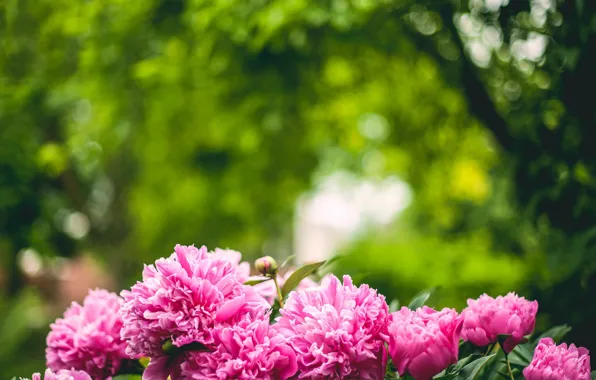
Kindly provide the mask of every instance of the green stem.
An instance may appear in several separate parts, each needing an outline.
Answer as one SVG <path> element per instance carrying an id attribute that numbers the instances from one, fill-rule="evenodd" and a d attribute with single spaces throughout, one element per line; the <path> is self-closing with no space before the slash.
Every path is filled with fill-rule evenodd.
<path id="1" fill-rule="evenodd" d="M 280 309 L 284 307 L 283 300 L 282 292 L 277 280 L 277 274 L 274 274 L 273 276 L 273 280 L 277 291 L 278 299 L 280 305 Z"/>
<path id="2" fill-rule="evenodd" d="M 511 380 L 515 380 L 513 375 L 509 360 L 508 361 L 508 356 L 509 355 L 505 354 L 505 357 L 509 374 Z"/>
<path id="3" fill-rule="evenodd" d="M 499 340 L 498 345 L 500 347 L 504 354 L 508 370 L 509 376 L 511 380 L 515 380 L 508 357 L 508 353 L 505 349 L 504 346 L 503 341 Z"/>

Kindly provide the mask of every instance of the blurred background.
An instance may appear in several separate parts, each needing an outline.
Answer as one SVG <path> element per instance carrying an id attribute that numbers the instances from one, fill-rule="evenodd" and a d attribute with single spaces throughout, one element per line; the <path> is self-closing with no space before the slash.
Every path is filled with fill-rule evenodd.
<path id="1" fill-rule="evenodd" d="M 546 325 L 568 323 L 574 327 L 567 340 L 596 351 L 596 121 L 593 91 L 596 80 L 596 3 L 589 0 L 318 0 L 3 0 L 0 9 L 0 378 L 27 374 L 44 369 L 44 348 L 48 325 L 73 300 L 82 300 L 90 286 L 119 290 L 140 278 L 142 266 L 170 253 L 176 243 L 229 247 L 243 252 L 247 261 L 266 254 L 282 259 L 294 253 L 299 264 L 341 255 L 331 268 L 336 274 L 351 273 L 357 281 L 369 283 L 386 295 L 406 302 L 420 290 L 437 287 L 431 304 L 464 308 L 466 298 L 515 291 L 540 301 L 539 331 Z"/>

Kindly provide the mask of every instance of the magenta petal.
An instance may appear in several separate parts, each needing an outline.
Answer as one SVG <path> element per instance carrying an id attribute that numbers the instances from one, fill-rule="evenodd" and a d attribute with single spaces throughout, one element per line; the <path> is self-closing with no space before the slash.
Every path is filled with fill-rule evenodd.
<path id="1" fill-rule="evenodd" d="M 189 351 L 181 364 L 182 373 L 178 375 L 172 374 L 172 379 L 198 380 L 215 379 L 224 379 L 251 380 L 255 379 L 268 380 L 285 380 L 294 376 L 298 368 L 295 351 L 287 344 L 285 339 L 269 322 L 269 314 L 256 318 L 246 314 L 243 319 L 233 324 L 223 324 L 218 326 L 212 331 L 213 341 L 209 351 Z"/>
<path id="2" fill-rule="evenodd" d="M 216 321 L 221 322 L 227 320 L 231 317 L 238 313 L 246 303 L 244 293 L 239 296 L 227 302 L 221 306 L 216 315 Z"/>
<path id="3" fill-rule="evenodd" d="M 171 371 L 170 362 L 170 357 L 164 356 L 156 359 L 151 359 L 150 363 L 144 371 L 142 376 L 142 380 L 167 380 L 168 377 Z"/>
<path id="4" fill-rule="evenodd" d="M 177 259 L 181 266 L 186 272 L 189 276 L 192 275 L 192 270 L 188 261 L 187 256 L 186 258 L 188 248 L 177 244 L 175 247 L 175 252 Z"/>

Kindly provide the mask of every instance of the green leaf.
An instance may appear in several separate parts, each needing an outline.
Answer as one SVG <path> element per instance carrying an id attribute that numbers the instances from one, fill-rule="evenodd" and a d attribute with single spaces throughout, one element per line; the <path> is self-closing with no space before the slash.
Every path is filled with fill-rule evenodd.
<path id="1" fill-rule="evenodd" d="M 591 374 L 591 380 L 596 380 L 596 370 L 594 371 L 592 371 Z"/>
<path id="2" fill-rule="evenodd" d="M 274 323 L 275 319 L 280 315 L 279 311 L 280 307 L 279 300 L 276 298 L 270 310 L 270 323 Z"/>
<path id="3" fill-rule="evenodd" d="M 284 298 L 305 278 L 313 273 L 327 261 L 314 262 L 316 263 L 307 264 L 299 268 L 291 274 L 284 284 L 282 288 L 282 295 Z"/>
<path id="4" fill-rule="evenodd" d="M 565 335 L 571 331 L 571 327 L 567 325 L 561 325 L 553 327 L 542 334 L 534 341 L 534 345 L 537 345 L 540 340 L 540 339 L 548 337 L 552 338 L 556 343 L 558 343 L 562 340 Z"/>
<path id="5" fill-rule="evenodd" d="M 249 280 L 244 283 L 244 285 L 248 285 L 251 286 L 262 283 L 273 279 L 271 278 L 261 278 L 263 279 L 259 279 Z"/>
<path id="6" fill-rule="evenodd" d="M 433 377 L 433 380 L 452 380 L 456 378 L 457 374 L 447 374 L 436 377 Z"/>
<path id="7" fill-rule="evenodd" d="M 462 380 L 473 380 L 478 379 L 482 369 L 492 360 L 496 357 L 497 354 L 493 354 L 486 356 L 484 356 L 470 363 L 463 368 L 455 379 Z"/>
<path id="8" fill-rule="evenodd" d="M 290 262 L 297 256 L 294 254 L 286 258 L 279 268 L 280 270 L 290 264 Z"/>
<path id="9" fill-rule="evenodd" d="M 346 255 L 336 255 L 331 258 L 327 260 L 324 266 L 327 267 L 331 265 L 333 263 L 346 257 L 344 256 Z"/>
<path id="10" fill-rule="evenodd" d="M 398 299 L 394 299 L 390 302 L 389 306 L 389 310 L 390 312 L 394 312 L 400 309 L 400 303 Z"/>
<path id="11" fill-rule="evenodd" d="M 533 354 L 528 345 L 524 344 L 520 344 L 515 347 L 508 355 L 509 360 L 512 365 L 516 365 L 524 368 L 532 361 Z"/>
<path id="12" fill-rule="evenodd" d="M 140 380 L 142 379 L 142 375 L 138 374 L 139 375 L 135 374 L 133 375 L 131 374 L 128 374 L 124 375 L 119 375 L 112 378 L 114 380 Z"/>
<path id="13" fill-rule="evenodd" d="M 414 310 L 418 309 L 418 308 L 423 306 L 429 298 L 433 292 L 434 288 L 429 290 L 423 291 L 416 295 L 411 301 L 408 306 L 409 309 Z"/>
<path id="14" fill-rule="evenodd" d="M 467 365 L 474 360 L 482 356 L 479 354 L 473 354 L 471 355 L 466 357 L 458 361 L 454 366 L 452 370 L 452 372 L 456 372 L 456 373 L 460 371 Z"/>
<path id="15" fill-rule="evenodd" d="M 143 357 L 139 359 L 139 363 L 145 368 L 147 367 L 150 361 L 151 360 L 147 357 Z"/>

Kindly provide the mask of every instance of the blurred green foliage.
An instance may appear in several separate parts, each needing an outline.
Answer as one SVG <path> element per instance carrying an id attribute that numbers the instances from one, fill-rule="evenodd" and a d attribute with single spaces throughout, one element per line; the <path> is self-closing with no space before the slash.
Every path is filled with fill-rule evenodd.
<path id="1" fill-rule="evenodd" d="M 516 290 L 539 299 L 541 308 L 555 323 L 571 323 L 575 329 L 571 335 L 577 344 L 594 347 L 590 324 L 596 314 L 593 298 L 595 289 L 596 165 L 596 131 L 591 96 L 595 73 L 594 5 L 590 2 L 512 1 L 505 7 L 494 1 L 335 0 L 314 2 L 303 0 L 148 0 L 144 1 L 6 0 L 0 3 L 0 276 L 3 286 L 1 327 L 9 332 L 0 355 L 0 376 L 25 375 L 43 367 L 43 336 L 52 312 L 43 310 L 45 296 L 18 267 L 18 253 L 31 246 L 50 264 L 55 256 L 75 257 L 84 251 L 93 252 L 125 287 L 138 277 L 142 264 L 168 253 L 176 242 L 237 248 L 250 258 L 264 253 L 284 257 L 292 251 L 292 217 L 297 197 L 333 171 L 348 170 L 368 179 L 397 175 L 413 187 L 414 203 L 390 228 L 361 236 L 336 264 L 336 270 L 353 273 L 391 297 L 407 300 L 423 287 L 441 286 L 439 303 L 460 306 L 467 296 Z M 80 234 L 65 227 L 75 211 L 87 216 L 91 229 Z M 40 309 L 39 319 L 25 316 Z"/>

